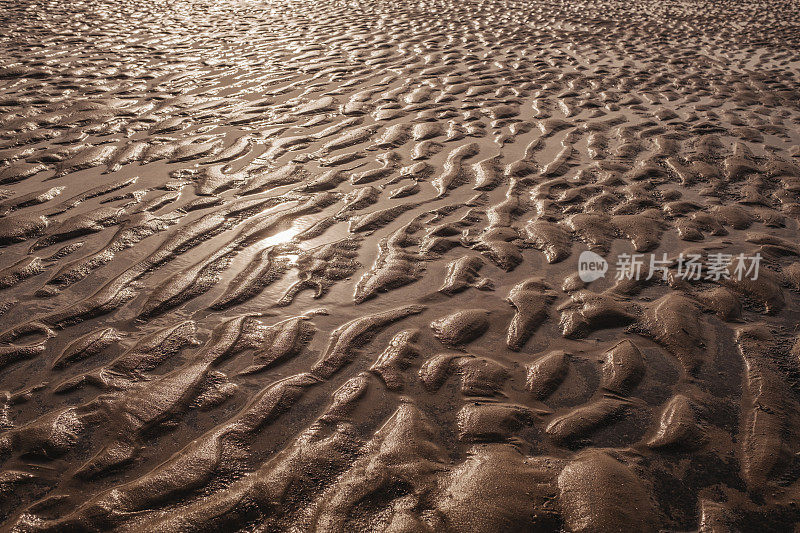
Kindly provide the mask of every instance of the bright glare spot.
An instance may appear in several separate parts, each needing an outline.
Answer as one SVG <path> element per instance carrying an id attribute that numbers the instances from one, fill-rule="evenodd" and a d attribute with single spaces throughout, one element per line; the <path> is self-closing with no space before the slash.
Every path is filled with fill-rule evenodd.
<path id="1" fill-rule="evenodd" d="M 281 255 L 288 260 L 289 264 L 293 265 L 297 264 L 297 260 L 299 259 L 300 255 L 298 254 L 285 254 Z"/>
<path id="2" fill-rule="evenodd" d="M 303 229 L 295 226 L 271 236 L 260 241 L 258 247 L 261 249 L 287 243 Z"/>

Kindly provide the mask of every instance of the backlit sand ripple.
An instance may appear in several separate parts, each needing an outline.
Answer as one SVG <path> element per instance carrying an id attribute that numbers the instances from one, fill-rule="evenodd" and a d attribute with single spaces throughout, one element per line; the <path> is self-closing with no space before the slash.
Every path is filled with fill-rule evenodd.
<path id="1" fill-rule="evenodd" d="M 800 520 L 800 232 L 800 4 L 794 1 L 371 1 L 196 0 L 0 1 L 0 529 L 11 531 L 459 531 L 791 531 Z M 758 279 L 725 274 L 694 280 L 682 276 L 680 254 L 761 256 Z M 587 283 L 578 277 L 578 256 L 589 249 L 611 263 L 605 277 Z M 646 259 L 639 279 L 615 279 L 618 256 L 639 253 Z M 664 261 L 664 270 L 650 272 L 650 255 Z"/>

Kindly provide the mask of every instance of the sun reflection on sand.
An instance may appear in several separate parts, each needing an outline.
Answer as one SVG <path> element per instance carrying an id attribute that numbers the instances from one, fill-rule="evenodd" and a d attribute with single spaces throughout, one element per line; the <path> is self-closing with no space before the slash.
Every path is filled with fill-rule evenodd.
<path id="1" fill-rule="evenodd" d="M 273 246 L 289 243 L 296 235 L 302 231 L 303 227 L 294 226 L 286 230 L 280 232 L 264 239 L 258 242 L 257 247 L 259 250 Z"/>

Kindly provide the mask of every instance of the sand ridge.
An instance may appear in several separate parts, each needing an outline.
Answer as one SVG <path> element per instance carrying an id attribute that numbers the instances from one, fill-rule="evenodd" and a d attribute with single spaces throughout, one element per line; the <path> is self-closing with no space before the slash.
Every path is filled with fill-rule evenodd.
<path id="1" fill-rule="evenodd" d="M 25 531 L 787 531 L 800 522 L 800 340 L 797 329 L 800 294 L 800 60 L 800 10 L 795 1 L 689 2 L 590 0 L 560 3 L 510 0 L 393 2 L 193 0 L 0 2 L 0 246 L 0 530 Z M 761 257 L 757 278 L 733 263 L 694 279 L 685 275 L 685 258 L 700 255 L 706 268 L 719 255 Z M 578 257 L 588 249 L 609 261 L 607 276 L 587 283 L 578 274 Z M 642 257 L 639 275 L 616 279 L 620 258 Z"/>

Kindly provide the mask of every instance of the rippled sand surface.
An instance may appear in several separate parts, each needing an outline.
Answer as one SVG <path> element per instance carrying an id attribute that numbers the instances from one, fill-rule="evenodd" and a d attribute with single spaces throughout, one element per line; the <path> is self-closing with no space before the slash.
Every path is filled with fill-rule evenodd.
<path id="1" fill-rule="evenodd" d="M 0 0 L 0 483 L 0 528 L 11 531 L 459 531 L 790 531 L 800 522 L 800 232 L 800 4 L 790 1 L 362 1 L 207 0 L 47 1 Z M 721 276 L 691 280 L 680 275 L 680 254 L 761 256 L 759 279 Z M 662 273 L 645 264 L 640 279 L 615 279 L 615 260 L 634 252 L 667 260 Z M 611 262 L 605 277 L 587 283 L 578 277 L 578 256 L 589 249 Z"/>

